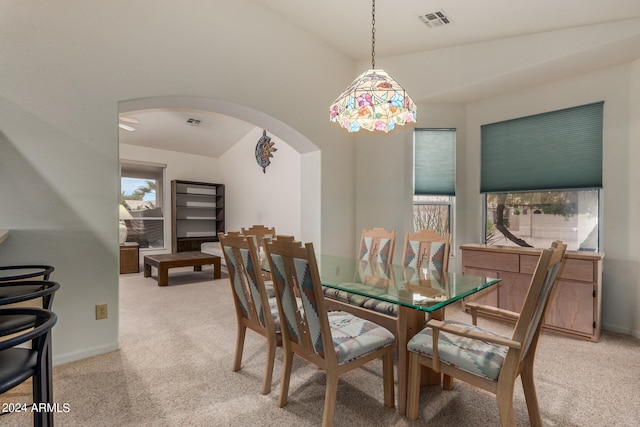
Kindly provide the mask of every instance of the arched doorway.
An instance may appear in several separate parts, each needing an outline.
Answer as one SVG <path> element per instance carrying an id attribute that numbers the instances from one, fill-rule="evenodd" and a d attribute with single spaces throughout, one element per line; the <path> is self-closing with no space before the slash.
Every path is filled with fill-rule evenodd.
<path id="1" fill-rule="evenodd" d="M 312 241 L 318 250 L 321 246 L 320 231 L 320 207 L 321 203 L 320 180 L 320 152 L 318 147 L 306 137 L 288 125 L 268 115 L 256 110 L 236 104 L 215 99 L 195 97 L 155 97 L 126 101 L 121 101 L 118 105 L 118 111 L 120 115 L 138 111 L 168 111 L 173 110 L 210 112 L 230 120 L 241 121 L 247 129 L 264 130 L 286 144 L 299 155 L 299 164 L 297 176 L 299 188 L 299 194 L 298 219 L 299 227 L 290 232 L 298 237 L 303 241 Z M 259 191 L 278 191 L 277 188 L 263 188 Z M 232 176 L 220 177 L 225 181 L 231 180 Z M 236 206 L 241 205 L 246 209 L 246 204 L 236 203 Z M 256 221 L 262 222 L 258 214 Z M 229 197 L 238 197 L 237 193 Z M 235 203 L 229 203 L 232 209 Z M 234 213 L 227 211 L 228 216 Z M 259 189 L 260 183 L 255 183 Z"/>

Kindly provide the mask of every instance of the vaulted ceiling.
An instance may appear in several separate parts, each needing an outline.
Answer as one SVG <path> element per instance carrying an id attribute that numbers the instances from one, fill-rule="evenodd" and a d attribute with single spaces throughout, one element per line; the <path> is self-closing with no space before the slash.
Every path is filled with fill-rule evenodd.
<path id="1" fill-rule="evenodd" d="M 377 0 L 375 8 L 375 58 L 382 58 L 447 48 L 475 43 L 626 20 L 640 17 L 640 0 L 634 0 L 539 0 L 527 2 L 508 0 Z M 253 125 L 227 116 L 208 112 L 180 109 L 155 109 L 129 112 L 123 115 L 137 119 L 140 123 L 134 125 L 136 132 L 120 131 L 120 142 L 214 157 L 218 157 L 253 129 Z M 310 33 L 354 61 L 371 61 L 372 16 L 370 0 L 327 0 L 319 1 L 281 0 L 253 0 L 257 6 L 270 10 L 285 20 Z"/>

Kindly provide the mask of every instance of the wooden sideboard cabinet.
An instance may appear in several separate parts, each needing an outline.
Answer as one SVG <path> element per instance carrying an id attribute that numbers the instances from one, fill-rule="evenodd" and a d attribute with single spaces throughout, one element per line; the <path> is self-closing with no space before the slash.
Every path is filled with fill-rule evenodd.
<path id="1" fill-rule="evenodd" d="M 560 272 L 546 312 L 543 327 L 552 330 L 595 342 L 599 340 L 601 328 L 601 298 L 603 253 L 592 252 L 566 251 L 564 266 Z M 502 280 L 499 284 L 466 299 L 484 305 L 501 308 L 519 313 L 526 296 L 531 279 L 540 255 L 540 249 L 476 244 L 460 245 L 462 253 L 462 271 L 466 274 L 494 277 Z M 485 315 L 491 315 L 482 311 L 480 306 L 478 312 Z"/>

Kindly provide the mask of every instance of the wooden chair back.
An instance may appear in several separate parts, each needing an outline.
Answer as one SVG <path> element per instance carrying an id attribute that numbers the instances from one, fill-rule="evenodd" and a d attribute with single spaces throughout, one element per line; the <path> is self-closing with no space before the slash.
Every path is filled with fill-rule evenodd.
<path id="1" fill-rule="evenodd" d="M 267 359 L 262 393 L 266 394 L 270 392 L 272 374 L 276 346 L 281 343 L 279 329 L 276 324 L 261 270 L 261 263 L 258 253 L 258 248 L 254 239 L 249 236 L 243 235 L 236 231 L 230 231 L 226 234 L 220 232 L 218 236 L 226 262 L 235 307 L 238 329 L 235 357 L 233 371 L 240 371 L 246 329 L 248 328 L 267 338 Z"/>
<path id="2" fill-rule="evenodd" d="M 414 421 L 418 416 L 419 384 L 419 365 L 430 367 L 436 372 L 441 372 L 445 375 L 444 388 L 452 388 L 451 376 L 494 393 L 496 397 L 502 426 L 511 426 L 515 424 L 513 405 L 514 388 L 517 377 L 521 377 L 526 402 L 532 426 L 543 426 L 538 405 L 534 382 L 533 372 L 535 353 L 545 311 L 563 261 L 567 246 L 559 241 L 554 241 L 551 248 L 543 250 L 531 280 L 528 292 L 520 314 L 500 309 L 495 309 L 517 321 L 510 339 L 478 327 L 457 322 L 448 321 L 428 320 L 426 329 L 418 333 L 409 341 L 410 363 L 407 416 Z"/>
<path id="3" fill-rule="evenodd" d="M 326 369 L 327 363 L 337 364 L 335 351 L 324 351 L 333 347 L 316 259 L 312 243 L 302 244 L 294 240 L 292 236 L 280 235 L 266 243 L 268 258 L 271 268 L 271 273 L 282 319 L 283 326 L 283 346 L 290 344 L 292 351 Z M 296 303 L 296 295 L 302 296 L 303 306 L 300 310 Z"/>
<path id="4" fill-rule="evenodd" d="M 280 389 L 279 406 L 283 407 L 287 403 L 293 356 L 296 354 L 323 369 L 327 375 L 322 427 L 328 427 L 332 425 L 337 396 L 338 380 L 340 374 L 378 358 L 383 359 L 384 402 L 387 407 L 394 407 L 393 350 L 394 338 L 391 332 L 380 326 L 344 312 L 327 313 L 318 267 L 312 243 L 300 244 L 291 236 L 280 235 L 264 243 L 275 288 L 277 303 L 281 318 L 283 341 L 283 358 L 282 379 Z M 301 304 L 296 303 L 296 295 L 300 295 Z"/>
<path id="5" fill-rule="evenodd" d="M 522 349 L 518 352 L 510 351 L 505 360 L 505 364 L 509 363 L 511 358 L 518 360 L 518 374 L 524 362 L 533 364 L 533 360 L 544 316 L 552 290 L 561 267 L 567 245 L 559 241 L 554 241 L 551 248 L 543 250 L 530 284 L 528 292 L 513 333 L 512 340 L 521 343 Z"/>
<path id="6" fill-rule="evenodd" d="M 270 315 L 266 315 L 269 306 L 267 294 L 260 270 L 260 261 L 255 243 L 252 239 L 235 231 L 230 231 L 226 234 L 219 233 L 219 238 L 227 265 L 229 277 L 232 287 L 233 297 L 236 304 L 237 314 L 249 322 L 254 323 L 256 327 L 267 327 Z"/>
<path id="7" fill-rule="evenodd" d="M 394 248 L 395 248 L 396 230 L 388 231 L 383 228 L 373 228 L 369 230 L 363 230 L 361 236 L 360 245 L 357 253 L 360 260 L 387 264 L 392 264 Z"/>
<path id="8" fill-rule="evenodd" d="M 413 272 L 422 278 L 421 270 L 426 269 L 430 278 L 440 281 L 444 281 L 444 276 L 448 271 L 448 265 L 450 250 L 450 234 L 441 235 L 434 231 L 425 229 L 412 233 L 406 233 L 404 243 L 402 261 L 405 268 L 405 273 Z M 405 277 L 405 280 L 411 281 L 411 277 Z"/>
<path id="9" fill-rule="evenodd" d="M 256 236 L 257 243 L 259 250 L 264 248 L 264 244 L 263 240 L 266 238 L 270 239 L 276 236 L 275 227 L 267 227 L 264 225 L 253 225 L 248 228 L 241 227 L 241 233 L 246 236 L 251 235 Z"/>

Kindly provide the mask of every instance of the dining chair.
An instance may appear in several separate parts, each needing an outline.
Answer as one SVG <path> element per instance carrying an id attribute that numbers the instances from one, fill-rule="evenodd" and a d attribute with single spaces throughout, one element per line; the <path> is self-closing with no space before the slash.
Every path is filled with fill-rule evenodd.
<path id="1" fill-rule="evenodd" d="M 445 283 L 445 276 L 448 271 L 448 263 L 450 251 L 450 234 L 441 235 L 432 230 L 425 229 L 412 233 L 406 233 L 404 242 L 402 259 L 403 273 L 405 283 L 419 283 L 425 279 Z M 374 299 L 368 299 L 363 304 L 364 308 L 397 317 L 398 305 Z"/>
<path id="2" fill-rule="evenodd" d="M 396 230 L 388 231 L 383 228 L 373 228 L 369 230 L 365 229 L 362 231 L 358 253 L 361 260 L 388 264 L 392 264 L 394 250 L 396 237 Z"/>
<path id="3" fill-rule="evenodd" d="M 219 233 L 218 236 L 226 262 L 235 307 L 237 322 L 237 336 L 233 372 L 238 372 L 241 368 L 245 337 L 247 328 L 265 337 L 267 341 L 267 351 L 263 384 L 261 394 L 268 394 L 271 389 L 272 375 L 275 357 L 275 349 L 282 342 L 278 308 L 275 297 L 269 298 L 265 286 L 260 266 L 261 262 L 259 258 L 256 242 L 251 236 L 246 236 L 230 230 L 227 234 Z"/>
<path id="4" fill-rule="evenodd" d="M 448 271 L 448 263 L 450 248 L 450 235 L 441 235 L 431 230 L 422 230 L 414 233 L 406 233 L 404 242 L 402 260 L 404 279 L 407 283 L 418 280 L 423 268 L 427 271 L 430 276 L 442 274 L 442 282 L 447 281 L 445 275 Z M 388 302 L 366 297 L 348 292 L 324 287 L 324 294 L 327 299 L 327 305 L 330 310 L 343 310 L 386 327 L 398 338 L 398 305 Z M 391 261 L 387 260 L 389 264 L 385 267 L 382 263 L 370 261 L 370 270 L 378 272 L 378 277 L 385 279 L 380 281 L 382 285 L 388 284 L 395 286 L 394 282 L 396 278 L 393 274 L 393 269 L 390 265 Z M 356 279 L 363 282 L 369 278 L 361 276 Z M 361 242 L 365 240 L 365 235 L 371 234 L 364 230 Z M 376 235 L 383 234 L 377 230 Z M 387 234 L 391 238 L 391 232 Z M 437 276 L 432 278 L 438 280 Z"/>
<path id="5" fill-rule="evenodd" d="M 369 281 L 373 278 L 387 279 L 386 274 L 390 280 L 390 273 L 397 231 L 388 231 L 383 228 L 375 227 L 371 229 L 363 229 L 357 249 L 356 256 L 361 262 L 358 267 L 354 281 Z M 386 327 L 396 320 L 389 318 L 380 318 L 375 314 L 361 308 L 370 299 L 350 292 L 323 287 L 323 292 L 327 300 L 326 304 L 329 310 L 343 310 L 375 322 L 380 322 Z"/>
<path id="6" fill-rule="evenodd" d="M 11 265 L 7 266 L 0 266 L 0 306 L 20 304 L 26 301 L 42 299 L 42 309 L 51 310 L 55 293 L 59 290 L 60 285 L 56 282 L 49 281 L 50 276 L 55 270 L 53 266 L 45 265 Z M 4 327 L 6 322 L 10 322 L 9 318 L 0 319 L 0 330 Z"/>
<path id="7" fill-rule="evenodd" d="M 241 227 L 241 233 L 244 235 L 250 235 L 255 236 L 258 249 L 258 254 L 261 261 L 265 259 L 264 248 L 264 240 L 273 238 L 276 234 L 275 227 L 267 227 L 261 224 L 255 225 L 255 224 L 248 228 Z M 274 296 L 272 286 L 270 272 L 262 270 L 263 277 L 267 282 L 267 290 L 270 296 Z"/>
<path id="8" fill-rule="evenodd" d="M 404 271 L 420 271 L 424 269 L 430 276 L 437 280 L 441 278 L 444 273 L 448 272 L 448 265 L 450 250 L 450 234 L 441 235 L 432 230 L 425 229 L 412 233 L 406 233 L 405 238 L 402 257 L 403 261 L 403 266 L 408 268 Z M 411 279 L 407 276 L 406 279 Z"/>
<path id="9" fill-rule="evenodd" d="M 264 225 L 259 224 L 246 228 L 242 227 L 240 232 L 244 235 L 251 235 L 256 236 L 258 246 L 259 250 L 264 250 L 264 242 L 263 242 L 265 238 L 269 239 L 274 237 L 276 234 L 275 227 L 268 227 Z"/>
<path id="10" fill-rule="evenodd" d="M 410 355 L 407 415 L 410 420 L 417 420 L 419 413 L 420 376 L 420 367 L 425 366 L 442 373 L 461 380 L 495 394 L 502 426 L 514 426 L 513 394 L 516 380 L 520 375 L 530 420 L 532 426 L 543 426 L 536 395 L 533 372 L 535 354 L 545 310 L 558 273 L 562 266 L 566 245 L 556 240 L 549 249 L 543 250 L 532 278 L 521 313 L 510 313 L 517 320 L 513 332 L 510 338 L 476 326 L 454 321 L 428 320 L 426 328 L 414 336 L 407 345 Z M 452 384 L 445 384 L 443 388 L 451 388 Z"/>
<path id="11" fill-rule="evenodd" d="M 40 276 L 49 277 L 53 267 L 50 272 L 48 267 L 44 269 L 36 268 L 42 275 L 35 272 L 13 275 L 12 277 L 20 276 L 17 281 L 0 282 L 0 307 L 6 308 L 8 305 L 12 308 L 17 307 L 21 308 L 27 302 L 41 299 L 42 309 L 51 310 L 55 293 L 59 290 L 61 284 L 48 280 L 31 280 L 31 278 Z M 12 333 L 13 330 L 20 330 L 33 327 L 36 319 L 35 316 L 15 314 L 16 315 L 6 314 L 0 317 L 0 336 L 5 336 Z M 47 340 L 45 347 L 42 350 L 45 360 L 46 370 L 50 371 L 52 368 L 52 354 Z M 52 400 L 53 390 L 51 382 L 47 382 L 46 386 L 45 395 L 48 400 Z M 23 280 L 19 279 L 24 276 L 28 276 Z"/>
<path id="12" fill-rule="evenodd" d="M 42 280 L 48 280 L 55 269 L 53 266 L 45 265 L 9 265 L 7 266 L 0 266 L 0 282 L 23 280 L 38 278 L 42 278 Z"/>
<path id="13" fill-rule="evenodd" d="M 327 312 L 324 301 L 318 268 L 312 242 L 303 245 L 291 236 L 280 235 L 267 242 L 265 247 L 275 286 L 278 309 L 285 325 L 282 330 L 284 355 L 279 399 L 278 404 L 283 408 L 287 403 L 294 354 L 313 363 L 326 372 L 326 387 L 322 426 L 332 426 L 333 422 L 339 376 L 343 373 L 382 357 L 384 392 L 384 405 L 390 408 L 394 407 L 393 346 L 395 340 L 393 334 L 381 326 L 345 312 Z M 303 307 L 299 308 L 293 303 L 296 292 L 302 297 Z"/>
<path id="14" fill-rule="evenodd" d="M 47 355 L 50 351 L 50 333 L 57 320 L 57 316 L 51 311 L 38 308 L 7 308 L 0 310 L 0 322 L 4 319 L 30 318 L 30 322 L 10 322 L 12 327 L 5 326 L 0 332 L 0 336 L 4 337 L 11 336 L 0 341 L 0 394 L 7 392 L 30 378 L 32 379 L 32 396 L 34 405 L 46 404 L 48 408 L 53 405 L 52 386 L 52 371 L 50 366 L 47 362 Z M 53 417 L 54 411 L 41 409 L 33 412 L 33 425 L 37 427 L 53 426 Z M 32 342 L 30 347 L 23 345 Z"/>
<path id="15" fill-rule="evenodd" d="M 42 308 L 51 310 L 55 293 L 60 289 L 60 284 L 56 282 L 48 280 L 20 280 L 12 281 L 0 282 L 0 306 L 7 306 L 5 305 L 20 303 L 31 300 L 42 299 Z"/>

